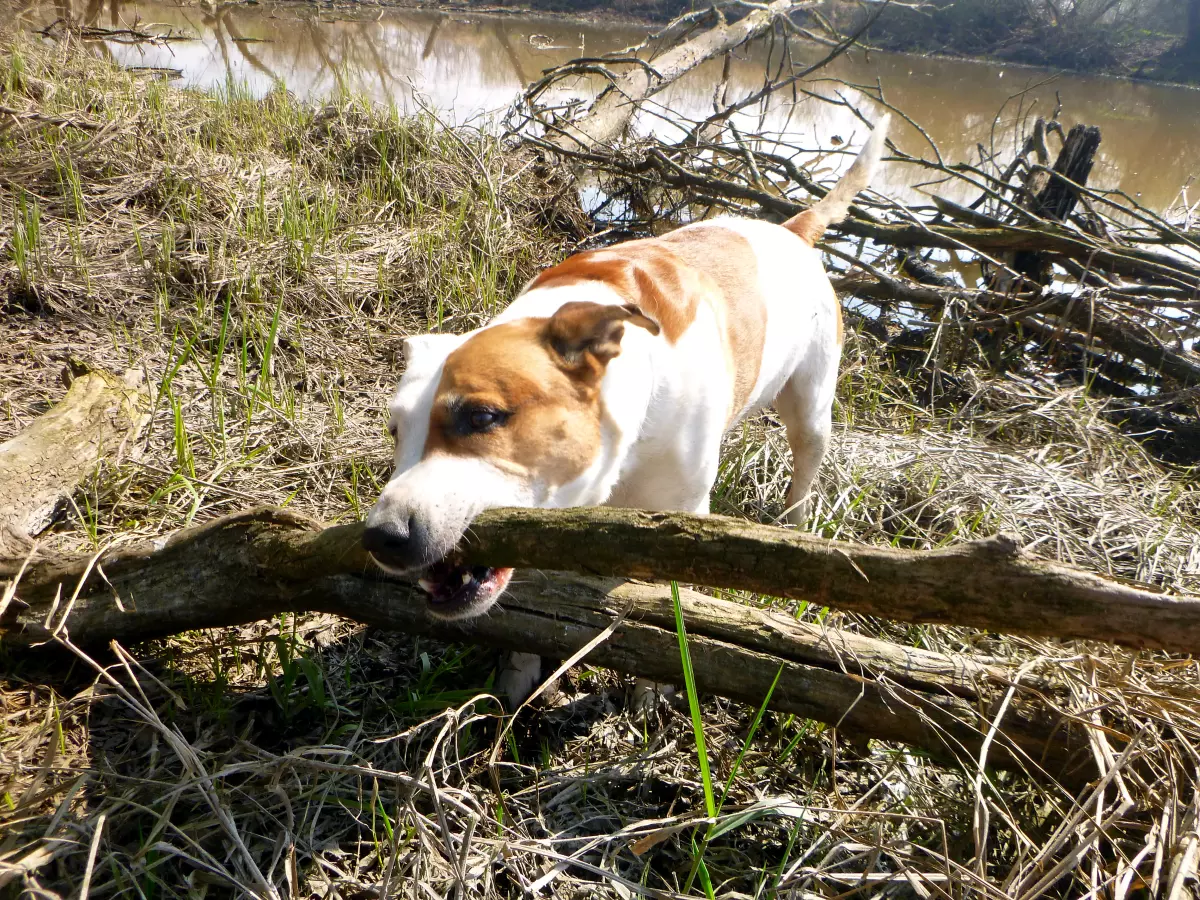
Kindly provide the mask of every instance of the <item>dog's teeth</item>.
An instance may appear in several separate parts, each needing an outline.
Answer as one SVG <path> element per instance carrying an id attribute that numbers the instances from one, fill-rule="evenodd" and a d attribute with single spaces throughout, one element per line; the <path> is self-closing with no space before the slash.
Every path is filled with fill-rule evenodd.
<path id="1" fill-rule="evenodd" d="M 472 576 L 469 571 L 464 571 L 461 576 L 462 583 L 464 586 L 469 584 L 472 580 Z"/>
<path id="2" fill-rule="evenodd" d="M 427 578 L 423 577 L 418 580 L 419 587 L 427 593 L 431 594 L 435 593 L 436 583 Z"/>

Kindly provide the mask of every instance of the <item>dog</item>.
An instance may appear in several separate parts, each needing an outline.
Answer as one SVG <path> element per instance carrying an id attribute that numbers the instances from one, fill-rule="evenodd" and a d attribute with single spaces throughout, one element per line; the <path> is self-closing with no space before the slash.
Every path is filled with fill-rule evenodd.
<path id="1" fill-rule="evenodd" d="M 390 404 L 389 431 L 395 441 L 394 472 L 368 516 L 362 545 L 386 573 L 420 575 L 431 616 L 461 620 L 485 613 L 500 598 L 512 575 L 512 569 L 456 566 L 446 560 L 474 517 L 488 508 L 602 505 L 707 514 L 724 432 L 752 411 L 773 403 L 786 431 L 793 459 L 787 518 L 798 526 L 807 519 L 806 498 L 830 440 L 834 394 L 843 339 L 841 309 L 815 246 L 828 226 L 846 217 L 853 198 L 870 184 L 885 149 L 889 116 L 880 119 L 851 168 L 821 201 L 781 224 L 723 216 L 691 224 L 667 234 L 577 254 L 537 275 L 507 308 L 484 326 L 466 334 L 410 336 L 403 345 L 406 368 Z M 525 698 L 539 677 L 539 657 L 513 653 L 496 686 L 512 702 Z"/>

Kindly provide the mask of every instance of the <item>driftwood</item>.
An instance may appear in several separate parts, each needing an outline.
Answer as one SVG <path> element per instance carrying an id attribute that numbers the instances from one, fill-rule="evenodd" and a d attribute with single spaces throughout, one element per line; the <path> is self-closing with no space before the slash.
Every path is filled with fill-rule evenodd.
<path id="1" fill-rule="evenodd" d="M 549 141 L 560 147 L 570 149 L 603 146 L 621 137 L 641 104 L 691 70 L 709 60 L 730 52 L 771 28 L 780 18 L 800 10 L 817 6 L 815 0 L 772 0 L 731 23 L 721 14 L 713 27 L 653 58 L 647 63 L 634 60 L 631 53 L 624 59 L 601 59 L 582 66 L 589 69 L 602 64 L 606 67 L 623 62 L 631 64 L 631 69 L 616 77 L 584 114 L 572 122 L 559 124 Z M 536 96 L 544 82 L 540 82 L 531 88 L 529 96 Z"/>
<path id="2" fill-rule="evenodd" d="M 506 595 L 500 612 L 464 623 L 446 623 L 430 618 L 414 586 L 377 575 L 359 547 L 359 525 L 320 529 L 319 523 L 276 509 L 231 516 L 178 534 L 158 546 L 124 547 L 99 556 L 35 561 L 22 574 L 8 612 L 0 614 L 0 644 L 12 649 L 65 638 L 82 645 L 137 641 L 198 628 L 243 623 L 291 611 L 323 611 L 407 633 L 470 641 L 561 658 L 574 653 L 623 616 L 614 632 L 588 655 L 589 662 L 662 681 L 682 683 L 670 593 L 665 587 L 523 570 Z M 1000 689 L 1010 676 L 998 667 L 825 628 L 684 590 L 681 597 L 699 689 L 753 704 L 760 704 L 780 671 L 771 706 L 836 726 L 844 732 L 906 743 L 943 758 L 978 754 Z M 1078 726 L 1020 703 L 1007 713 L 989 761 L 1002 766 L 1040 765 L 1059 776 L 1087 758 L 1085 738 Z M 549 539 L 556 531 L 537 524 L 538 511 L 496 512 L 483 516 L 473 530 L 485 536 L 480 546 L 499 547 L 505 532 Z M 600 511 L 600 523 L 608 512 L 618 521 L 649 521 L 638 513 Z M 0 578 L 14 579 L 18 562 L 0 562 Z M 578 567 L 579 550 L 564 561 Z M 656 529 L 667 534 L 674 526 L 668 521 Z"/>
<path id="3" fill-rule="evenodd" d="M 890 276 L 875 278 L 854 275 L 832 279 L 835 289 L 873 300 L 907 302 L 924 309 L 938 310 L 966 298 L 979 319 L 987 317 L 1007 323 L 1024 322 L 1039 333 L 1044 331 L 1056 340 L 1073 340 L 1081 346 L 1096 344 L 1098 355 L 1109 349 L 1187 385 L 1200 384 L 1200 354 L 1181 348 L 1172 348 L 1135 323 L 1119 321 L 1081 297 L 1062 291 L 1049 291 L 1042 294 L 1012 296 L 999 291 L 931 286 L 902 277 Z"/>
<path id="4" fill-rule="evenodd" d="M 102 458 L 117 456 L 135 438 L 148 419 L 147 394 L 137 386 L 132 375 L 124 379 L 95 370 L 74 379 L 64 400 L 15 437 L 0 445 L 0 556 L 13 556 L 29 548 L 31 538 L 48 526 L 58 506 L 69 497 Z"/>

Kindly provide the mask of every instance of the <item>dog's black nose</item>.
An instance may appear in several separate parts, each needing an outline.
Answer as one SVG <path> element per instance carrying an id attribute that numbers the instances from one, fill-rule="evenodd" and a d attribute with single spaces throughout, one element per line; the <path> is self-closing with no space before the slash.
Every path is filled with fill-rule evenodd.
<path id="1" fill-rule="evenodd" d="M 420 529 L 411 517 L 406 521 L 387 519 L 368 525 L 364 530 L 362 537 L 362 546 L 378 561 L 386 566 L 403 569 L 411 568 L 421 565 L 424 554 L 424 548 L 419 538 Z"/>
<path id="2" fill-rule="evenodd" d="M 363 532 L 362 541 L 364 548 L 370 552 L 391 553 L 402 553 L 409 540 L 410 530 L 407 524 L 396 520 L 385 520 L 376 524 L 368 526 Z"/>

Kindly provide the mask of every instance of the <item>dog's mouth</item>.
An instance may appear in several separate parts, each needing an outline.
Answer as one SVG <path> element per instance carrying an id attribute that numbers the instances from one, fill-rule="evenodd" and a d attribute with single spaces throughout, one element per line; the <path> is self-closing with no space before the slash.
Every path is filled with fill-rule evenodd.
<path id="1" fill-rule="evenodd" d="M 480 615 L 488 610 L 507 586 L 513 573 L 513 568 L 495 568 L 483 566 L 463 566 L 444 560 L 427 567 L 417 582 L 426 595 L 427 608 L 433 616 L 443 619 L 464 619 Z"/>

